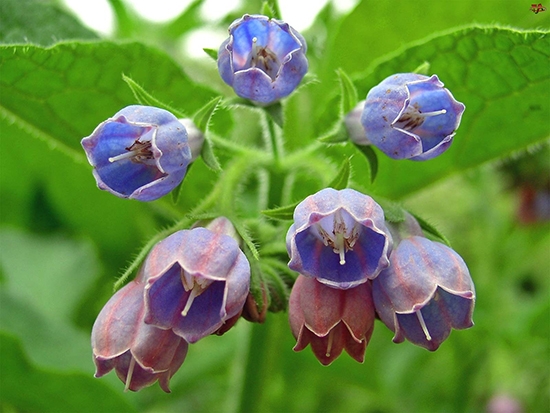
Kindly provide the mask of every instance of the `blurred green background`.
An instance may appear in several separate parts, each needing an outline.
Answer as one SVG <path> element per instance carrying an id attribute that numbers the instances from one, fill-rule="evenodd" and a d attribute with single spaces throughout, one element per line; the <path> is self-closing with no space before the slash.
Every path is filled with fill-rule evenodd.
<path id="1" fill-rule="evenodd" d="M 550 10 L 534 14 L 530 2 L 516 0 L 360 1 L 344 13 L 327 4 L 304 34 L 307 41 L 312 81 L 285 102 L 284 146 L 290 154 L 308 145 L 325 132 L 338 117 L 339 84 L 335 71 L 340 67 L 354 80 L 360 99 L 384 77 L 397 71 L 411 71 L 426 61 L 467 108 L 452 149 L 439 159 L 424 163 L 379 159 L 378 179 L 371 185 L 366 160 L 348 143 L 321 148 L 314 154 L 325 175 L 312 176 L 307 163 L 315 157 L 306 155 L 303 168 L 294 171 L 296 186 L 287 196 L 290 203 L 326 185 L 342 159 L 352 154 L 352 186 L 396 200 L 438 227 L 468 264 L 478 292 L 472 329 L 456 332 L 433 354 L 406 342 L 396 346 L 387 328 L 378 321 L 362 365 L 344 354 L 329 367 L 323 367 L 308 349 L 296 354 L 285 311 L 269 314 L 265 323 L 253 325 L 242 320 L 223 337 L 208 337 L 191 346 L 186 361 L 171 383 L 172 394 L 164 394 L 156 384 L 137 393 L 125 393 L 114 373 L 95 380 L 89 336 L 96 315 L 112 293 L 113 283 L 139 250 L 157 232 L 189 212 L 222 177 L 197 160 L 185 181 L 177 205 L 168 198 L 145 204 L 119 199 L 97 189 L 79 143 L 96 125 L 136 99 L 120 76 L 126 73 L 160 100 L 192 115 L 215 95 L 232 96 L 232 90 L 220 81 L 215 64 L 209 57 L 190 57 L 184 39 L 201 40 L 199 29 L 213 32 L 201 47 L 216 49 L 215 35 L 226 37 L 226 28 L 234 18 L 262 11 L 262 1 L 244 0 L 224 17 L 212 22 L 199 0 L 166 24 L 153 23 L 136 14 L 129 1 L 110 0 L 115 16 L 114 33 L 100 36 L 82 25 L 64 4 L 56 1 L 4 0 L 0 5 L 0 335 L 0 410 L 6 412 L 484 412 L 493 396 L 506 395 L 516 400 L 524 412 L 550 412 L 550 233 L 548 197 L 541 213 L 533 210 L 532 193 L 550 196 L 550 157 L 547 150 L 550 133 Z M 214 115 L 211 132 L 235 143 L 255 145 L 262 138 L 261 118 L 253 110 L 223 107 Z M 260 179 L 251 174 L 240 190 L 240 209 L 244 218 L 257 219 L 258 207 L 252 202 Z M 215 151 L 224 169 L 232 160 L 221 147 Z M 532 32 L 491 31 L 487 25 L 528 30 Z M 273 224 L 282 241 L 289 223 Z M 272 187 L 282 186 L 272 176 Z"/>

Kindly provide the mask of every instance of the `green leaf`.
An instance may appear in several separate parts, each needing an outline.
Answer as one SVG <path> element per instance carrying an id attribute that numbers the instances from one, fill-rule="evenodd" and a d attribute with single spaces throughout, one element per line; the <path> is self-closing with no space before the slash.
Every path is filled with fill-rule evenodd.
<path id="1" fill-rule="evenodd" d="M 90 288 L 99 272 L 99 268 L 94 250 L 89 243 L 77 242 L 60 236 L 48 237 L 33 235 L 10 229 L 2 229 L 0 233 L 0 249 L 2 253 L 0 260 L 0 265 L 4 270 L 8 285 L 12 291 L 17 291 L 20 296 L 31 302 L 40 297 L 35 303 L 42 313 L 52 318 L 68 321 L 72 319 L 74 311 L 87 288 Z M 60 291 L 64 291 L 62 300 L 58 299 Z M 40 277 L 36 277 L 36 271 L 40 267 Z"/>
<path id="2" fill-rule="evenodd" d="M 209 48 L 203 48 L 203 51 L 210 57 L 215 61 L 217 61 L 218 57 L 218 50 L 213 49 Z"/>
<path id="3" fill-rule="evenodd" d="M 376 183 L 375 192 L 391 198 L 399 198 L 425 187 L 443 178 L 493 160 L 505 157 L 530 146 L 545 141 L 550 135 L 550 129 L 544 119 L 550 119 L 550 72 L 547 67 L 550 56 L 550 38 L 548 31 L 520 31 L 506 28 L 474 26 L 453 31 L 433 37 L 410 47 L 378 64 L 355 82 L 365 92 L 391 74 L 412 70 L 423 62 L 430 61 L 430 71 L 436 74 L 457 99 L 467 106 L 454 140 L 449 150 L 439 157 L 425 162 L 395 161 L 384 156 L 379 158 L 379 174 Z M 506 119 L 506 129 L 502 129 L 502 119 Z"/>
<path id="4" fill-rule="evenodd" d="M 70 158 L 63 152 L 54 149 L 43 140 L 39 140 L 17 125 L 0 117 L 0 131 L 10 139 L 0 139 L 0 152 L 11 154 L 0 162 L 0 187 L 2 199 L 2 211 L 5 207 L 12 211 L 19 211 L 18 215 L 23 218 L 22 223 L 33 228 L 39 217 L 33 211 L 37 189 L 41 188 L 43 200 L 35 208 L 42 208 L 46 202 L 59 219 L 57 229 L 77 234 L 84 234 L 88 238 L 93 239 L 100 251 L 102 258 L 108 260 L 113 267 L 109 268 L 113 278 L 120 267 L 125 265 L 127 258 L 139 245 L 144 235 L 142 231 L 149 226 L 154 226 L 148 216 L 149 210 L 147 204 L 118 198 L 104 191 L 100 191 L 92 175 L 92 168 L 88 165 L 83 153 L 71 149 L 76 157 Z M 2 213 L 2 220 L 9 218 L 8 214 Z M 127 224 L 130 222 L 139 223 L 139 226 Z M 55 146 L 56 141 L 49 137 Z M 74 159 L 83 159 L 76 163 Z"/>
<path id="5" fill-rule="evenodd" d="M 460 2 L 451 2 L 427 0 L 401 1 L 397 3 L 389 1 L 376 2 L 369 0 L 362 0 L 356 6 L 331 33 L 332 34 L 323 52 L 319 74 L 323 84 L 329 84 L 335 67 L 340 67 L 351 75 L 365 70 L 366 60 L 371 61 L 378 59 L 393 51 L 400 51 L 406 42 L 415 42 L 441 31 L 474 23 L 492 24 L 496 22 L 513 27 L 535 28 L 550 27 L 550 12 L 535 14 L 529 10 L 530 3 L 499 1 L 460 0 Z M 394 73 L 410 72 L 426 59 L 400 66 Z M 432 73 L 439 72 L 432 68 Z"/>
<path id="6" fill-rule="evenodd" d="M 0 46 L 0 94 L 2 98 L 0 114 L 55 146 L 75 150 L 80 161 L 85 159 L 80 143 L 81 138 L 90 134 L 100 122 L 108 118 L 125 106 L 136 103 L 136 99 L 127 88 L 121 88 L 122 83 L 121 76 L 125 74 L 162 102 L 177 102 L 176 106 L 185 112 L 192 113 L 206 101 L 213 97 L 213 93 L 193 83 L 168 55 L 153 48 L 136 43 L 119 44 L 103 41 L 87 43 L 71 42 L 58 44 L 50 48 L 31 46 Z"/>
<path id="7" fill-rule="evenodd" d="M 2 373 L 0 377 L 0 400 L 20 411 L 65 412 L 95 412 L 99 411 L 124 412 L 133 412 L 137 410 L 126 401 L 122 395 L 114 390 L 109 388 L 105 383 L 95 379 L 90 374 L 70 372 L 72 373 L 65 373 L 39 368 L 31 364 L 25 355 L 20 341 L 10 335 L 0 332 L 0 348 L 2 348 L 2 357 L 0 357 L 0 369 Z"/>
<path id="8" fill-rule="evenodd" d="M 353 110 L 357 104 L 358 100 L 358 94 L 356 89 L 352 81 L 348 75 L 340 67 L 337 71 L 338 78 L 340 86 L 341 99 L 340 106 L 341 114 L 342 118 L 346 116 L 349 112 Z"/>
<path id="9" fill-rule="evenodd" d="M 178 17 L 162 27 L 164 35 L 170 38 L 176 39 L 187 33 L 193 29 L 200 26 L 203 22 L 201 15 L 201 8 L 205 0 L 194 0 Z"/>
<path id="10" fill-rule="evenodd" d="M 292 220 L 293 218 L 294 211 L 299 202 L 297 202 L 292 204 L 276 208 L 261 211 L 262 214 L 272 219 L 285 221 Z"/>
<path id="11" fill-rule="evenodd" d="M 124 74 L 123 73 L 122 78 L 124 80 L 131 90 L 139 104 L 147 106 L 154 106 L 159 108 L 164 109 L 170 112 L 179 118 L 183 118 L 186 116 L 184 114 L 157 99 L 147 92 L 144 88 L 139 85 L 132 79 Z"/>
<path id="12" fill-rule="evenodd" d="M 371 145 L 355 145 L 356 148 L 364 155 L 367 160 L 369 167 L 370 177 L 370 181 L 372 184 L 375 180 L 378 172 L 378 157 L 376 153 L 373 149 Z"/>
<path id="13" fill-rule="evenodd" d="M 47 46 L 63 40 L 74 39 L 97 39 L 97 34 L 81 25 L 76 18 L 60 8 L 56 1 L 46 0 L 1 0 L 0 5 L 0 43 L 9 44 L 38 44 Z"/>
<path id="14" fill-rule="evenodd" d="M 348 187 L 351 171 L 351 156 L 350 158 L 345 159 L 336 174 L 332 181 L 326 186 L 338 190 L 344 189 Z"/>

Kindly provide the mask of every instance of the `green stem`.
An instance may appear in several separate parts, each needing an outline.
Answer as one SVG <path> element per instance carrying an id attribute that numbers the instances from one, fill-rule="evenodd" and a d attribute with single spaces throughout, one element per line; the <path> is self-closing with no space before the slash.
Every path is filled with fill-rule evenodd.
<path id="1" fill-rule="evenodd" d="M 281 370 L 280 347 L 280 343 L 284 341 L 284 334 L 288 334 L 287 319 L 286 315 L 282 313 L 276 314 L 269 313 L 265 324 L 253 324 L 245 375 L 242 390 L 241 403 L 239 411 L 244 413 L 251 412 L 274 411 L 268 406 L 277 400 L 271 400 L 267 390 L 270 389 L 270 381 L 273 377 L 277 377 L 277 372 Z"/>
<path id="2" fill-rule="evenodd" d="M 250 157 L 265 157 L 265 152 L 245 146 L 239 144 L 220 137 L 210 132 L 209 136 L 210 140 L 217 146 L 227 149 L 237 154 L 242 155 L 246 155 Z"/>
<path id="3" fill-rule="evenodd" d="M 283 143 L 281 137 L 278 132 L 277 127 L 272 119 L 266 113 L 262 111 L 262 120 L 265 126 L 264 129 L 264 136 L 266 151 L 272 154 L 274 160 L 274 164 L 278 166 L 280 161 L 284 155 L 283 151 L 284 151 Z"/>
<path id="4" fill-rule="evenodd" d="M 229 378 L 230 382 L 229 383 L 226 401 L 224 411 L 228 413 L 237 413 L 242 402 L 242 397 L 244 393 L 245 377 L 245 371 L 246 364 L 249 354 L 249 350 L 251 346 L 251 335 L 252 327 L 251 323 L 241 321 L 241 323 L 235 327 L 236 331 L 239 335 L 238 342 L 235 355 L 231 364 Z"/>

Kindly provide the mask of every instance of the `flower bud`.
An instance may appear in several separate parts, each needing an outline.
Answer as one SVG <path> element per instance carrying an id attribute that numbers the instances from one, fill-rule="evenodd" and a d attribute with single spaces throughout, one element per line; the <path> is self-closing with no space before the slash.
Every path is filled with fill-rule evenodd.
<path id="1" fill-rule="evenodd" d="M 367 141 L 374 145 L 391 158 L 396 159 L 429 160 L 441 154 L 448 149 L 459 125 L 465 108 L 463 104 L 455 100 L 453 96 L 436 75 L 429 77 L 423 75 L 410 73 L 392 75 L 370 90 L 367 95 L 361 119 Z M 358 144 L 365 144 L 364 139 L 354 140 Z"/>
<path id="2" fill-rule="evenodd" d="M 294 223 L 286 234 L 287 249 L 290 256 L 289 268 L 305 276 L 314 277 L 320 282 L 332 287 L 345 289 L 350 288 L 374 278 L 389 265 L 388 255 L 392 245 L 391 235 L 385 224 L 383 210 L 372 198 L 351 189 L 336 190 L 331 188 L 326 188 L 308 197 L 297 206 L 294 212 Z"/>
<path id="3" fill-rule="evenodd" d="M 382 272 L 372 283 L 375 308 L 381 320 L 395 333 L 393 341 L 400 344 L 405 339 L 434 352 L 450 334 L 451 328 L 464 329 L 473 326 L 472 317 L 475 300 L 475 289 L 466 264 L 458 254 L 447 246 L 418 235 L 406 235 L 410 230 L 417 231 L 407 223 L 400 236 L 393 239 L 399 242 L 390 255 L 390 266 Z"/>
<path id="4" fill-rule="evenodd" d="M 328 365 L 338 357 L 344 349 L 358 362 L 363 362 L 365 350 L 373 331 L 375 315 L 370 282 L 366 282 L 345 290 L 333 288 L 319 282 L 315 279 L 299 275 L 291 292 L 289 303 L 289 319 L 293 335 L 297 340 L 294 351 L 300 351 L 310 344 L 317 359 L 324 365 Z"/>
<path id="5" fill-rule="evenodd" d="M 233 87 L 236 94 L 243 98 L 249 99 L 261 105 L 268 105 L 290 94 L 300 83 L 308 68 L 308 62 L 305 55 L 307 48 L 304 38 L 296 31 L 286 23 L 260 15 L 246 15 L 234 21 L 229 28 L 229 38 L 225 40 L 219 48 L 218 59 L 218 70 L 224 82 Z"/>
<path id="6" fill-rule="evenodd" d="M 101 123 L 89 137 L 83 138 L 81 142 L 90 163 L 94 168 L 93 173 L 99 188 L 122 198 L 136 199 L 142 201 L 150 201 L 160 198 L 176 187 L 184 178 L 191 156 L 186 128 L 168 111 L 153 107 L 135 105 L 126 107 L 109 119 Z"/>
<path id="7" fill-rule="evenodd" d="M 137 391 L 152 384 L 158 380 L 161 387 L 165 392 L 170 392 L 169 385 L 169 380 L 182 364 L 186 356 L 189 344 L 170 330 L 164 330 L 144 323 L 143 316 L 145 310 L 143 294 L 145 285 L 139 275 L 137 280 L 132 281 L 117 292 L 102 309 L 93 326 L 91 339 L 94 359 L 97 368 L 95 376 L 100 378 L 114 368 L 118 377 L 126 384 L 126 389 Z"/>
<path id="8" fill-rule="evenodd" d="M 191 119 L 187 118 L 178 119 L 180 123 L 184 125 L 188 135 L 188 144 L 192 155 L 191 162 L 194 162 L 201 154 L 204 141 L 205 138 L 203 133 L 195 124 Z"/>

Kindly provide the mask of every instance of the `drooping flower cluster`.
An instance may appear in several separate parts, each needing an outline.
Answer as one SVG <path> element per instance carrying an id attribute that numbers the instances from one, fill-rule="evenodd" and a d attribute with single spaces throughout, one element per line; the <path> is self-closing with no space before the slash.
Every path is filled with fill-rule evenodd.
<path id="1" fill-rule="evenodd" d="M 92 347 L 97 368 L 96 377 L 100 377 L 114 368 L 119 378 L 126 383 L 126 388 L 135 391 L 151 384 L 158 380 L 163 390 L 169 392 L 169 380 L 182 364 L 187 353 L 188 345 L 223 328 L 225 323 L 233 325 L 243 309 L 249 291 L 250 275 L 250 266 L 237 241 L 227 234 L 234 232 L 231 223 L 222 216 L 206 226 L 176 232 L 155 245 L 141 268 L 137 277 L 114 295 L 99 314 L 92 331 Z"/>
<path id="2" fill-rule="evenodd" d="M 408 341 L 433 351 L 448 337 L 452 328 L 461 329 L 471 327 L 475 295 L 473 283 L 463 259 L 447 246 L 426 238 L 416 220 L 408 214 L 403 222 L 386 222 L 384 211 L 374 199 L 355 190 L 325 188 L 303 200 L 294 210 L 293 223 L 286 234 L 286 246 L 290 259 L 288 267 L 299 274 L 292 288 L 289 301 L 289 321 L 298 351 L 310 345 L 317 359 L 324 365 L 332 363 L 344 350 L 356 360 L 362 363 L 377 317 L 395 333 L 394 342 Z M 99 314 L 92 331 L 92 345 L 97 378 L 114 369 L 129 390 L 136 391 L 157 381 L 165 392 L 169 392 L 169 381 L 185 360 L 190 345 L 211 334 L 221 335 L 232 327 L 241 316 L 250 321 L 264 322 L 269 304 L 269 284 L 258 275 L 256 292 L 250 290 L 251 267 L 239 244 L 236 230 L 227 218 L 221 217 L 187 230 L 178 231 L 157 243 L 150 251 L 136 278 L 114 294 Z M 205 135 L 188 119 L 178 119 L 164 109 L 135 105 L 126 107 L 97 127 L 90 136 L 81 140 L 99 188 L 122 198 L 151 201 L 166 195 L 181 183 L 189 166 L 201 152 Z M 465 106 L 456 101 L 435 75 L 398 74 L 388 78 L 371 90 L 367 96 L 345 119 L 352 140 L 359 145 L 374 145 L 394 159 L 427 160 L 439 155 L 449 147 Z M 238 95 L 260 106 L 268 106 L 291 94 L 298 86 L 308 69 L 305 39 L 285 22 L 258 15 L 245 15 L 229 26 L 229 37 L 219 48 L 218 69 L 222 78 Z M 254 296 L 258 289 L 263 297 L 258 303 Z"/>
<path id="3" fill-rule="evenodd" d="M 474 287 L 467 268 L 460 256 L 443 244 L 428 240 L 412 216 L 408 215 L 406 221 L 397 225 L 385 224 L 383 211 L 372 198 L 350 189 L 337 191 L 328 187 L 307 198 L 296 207 L 293 224 L 287 233 L 287 247 L 290 257 L 289 267 L 300 274 L 292 290 L 289 305 L 289 315 L 292 332 L 297 340 L 296 352 L 310 344 L 315 355 L 322 364 L 329 364 L 345 349 L 356 360 L 361 361 L 373 329 L 375 311 L 381 319 L 395 334 L 394 342 L 401 342 L 405 339 L 431 350 L 436 350 L 449 335 L 451 328 L 460 329 L 471 327 L 475 296 Z"/>

